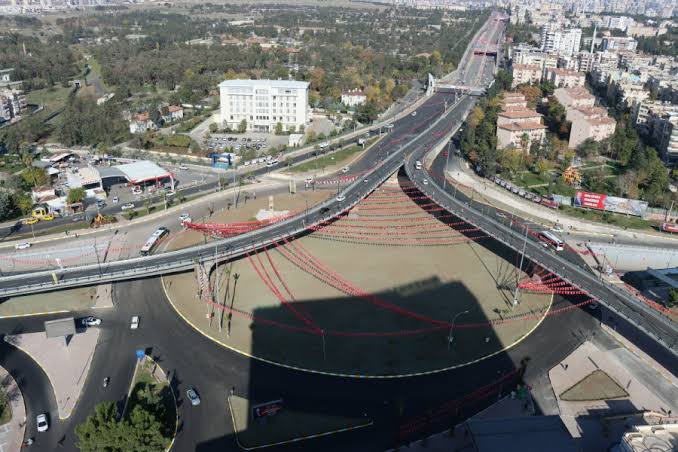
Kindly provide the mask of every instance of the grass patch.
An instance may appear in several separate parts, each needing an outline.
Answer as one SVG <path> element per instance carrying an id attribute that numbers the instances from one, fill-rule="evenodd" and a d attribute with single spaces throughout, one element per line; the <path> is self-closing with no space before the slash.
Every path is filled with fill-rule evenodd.
<path id="1" fill-rule="evenodd" d="M 560 210 L 568 216 L 612 225 L 620 227 L 635 229 L 654 229 L 657 225 L 653 222 L 645 220 L 639 217 L 631 216 L 626 216 L 619 214 L 579 208 L 561 205 Z"/>
<path id="2" fill-rule="evenodd" d="M 358 145 L 355 145 L 346 147 L 341 150 L 322 156 L 289 168 L 288 171 L 294 173 L 301 173 L 316 170 L 322 170 L 329 166 L 341 164 L 358 153 L 363 151 L 362 147 Z M 365 152 L 373 145 L 377 138 L 374 138 L 369 141 L 365 147 Z"/>
<path id="3" fill-rule="evenodd" d="M 27 102 L 30 104 L 43 104 L 45 107 L 45 111 L 49 113 L 60 109 L 64 107 L 72 88 L 56 87 L 55 87 L 32 91 L 27 94 Z"/>
<path id="4" fill-rule="evenodd" d="M 0 388 L 0 425 L 3 425 L 10 421 L 12 417 L 12 411 L 11 406 L 9 402 L 7 394 L 4 388 Z"/>
<path id="5" fill-rule="evenodd" d="M 593 401 L 614 399 L 618 399 L 628 397 L 628 393 L 614 380 L 608 374 L 601 370 L 597 369 L 569 388 L 560 394 L 560 399 L 566 401 Z"/>
<path id="6" fill-rule="evenodd" d="M 320 413 L 296 411 L 284 407 L 278 414 L 264 419 L 252 420 L 251 408 L 257 403 L 241 397 L 232 396 L 228 399 L 234 422 L 234 428 L 240 445 L 245 448 L 262 447 L 314 435 L 328 435 L 342 430 L 366 427 L 372 424 L 371 420 L 362 416 L 354 416 L 328 415 Z"/>

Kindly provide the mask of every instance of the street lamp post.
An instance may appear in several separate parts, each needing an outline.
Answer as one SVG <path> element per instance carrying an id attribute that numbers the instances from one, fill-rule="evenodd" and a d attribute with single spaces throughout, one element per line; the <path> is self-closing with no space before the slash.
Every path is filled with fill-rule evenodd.
<path id="1" fill-rule="evenodd" d="M 470 311 L 466 310 L 456 314 L 452 319 L 451 324 L 449 331 L 448 338 L 448 350 L 449 350 L 454 338 L 453 339 L 453 334 L 454 324 L 458 316 L 465 314 L 468 314 L 469 312 Z"/>

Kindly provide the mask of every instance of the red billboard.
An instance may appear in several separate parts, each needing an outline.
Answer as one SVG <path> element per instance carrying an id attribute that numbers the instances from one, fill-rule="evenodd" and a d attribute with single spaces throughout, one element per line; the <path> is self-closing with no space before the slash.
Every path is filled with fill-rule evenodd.
<path id="1" fill-rule="evenodd" d="M 578 207 L 602 210 L 623 214 L 631 215 L 642 216 L 646 210 L 648 206 L 647 202 L 634 199 L 621 198 L 598 193 L 577 191 L 574 198 L 574 205 Z"/>

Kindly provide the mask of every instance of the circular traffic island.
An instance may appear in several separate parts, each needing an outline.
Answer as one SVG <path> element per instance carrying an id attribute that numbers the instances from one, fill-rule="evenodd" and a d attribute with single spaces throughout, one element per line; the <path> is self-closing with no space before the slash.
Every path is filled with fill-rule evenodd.
<path id="1" fill-rule="evenodd" d="M 226 347 L 250 357 L 302 370 L 355 377 L 383 377 L 410 376 L 436 372 L 469 364 L 506 350 L 526 337 L 535 329 L 552 305 L 552 295 L 518 291 L 518 303 L 514 305 L 515 284 L 528 276 L 516 268 L 516 255 L 480 231 L 437 207 L 405 182 L 400 182 L 394 177 L 345 215 L 333 222 L 316 227 L 307 235 L 220 265 L 218 268 L 164 277 L 163 282 L 168 298 L 179 314 L 196 329 Z"/>

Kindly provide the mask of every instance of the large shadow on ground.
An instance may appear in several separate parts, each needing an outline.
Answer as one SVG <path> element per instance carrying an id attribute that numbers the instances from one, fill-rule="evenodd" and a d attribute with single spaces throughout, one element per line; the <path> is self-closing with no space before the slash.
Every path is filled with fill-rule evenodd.
<path id="1" fill-rule="evenodd" d="M 595 326 L 594 318 L 584 310 L 575 310 L 566 318 L 547 318 L 531 335 L 511 349 L 460 367 L 431 374 L 408 377 L 395 377 L 396 373 L 405 373 L 444 367 L 487 355 L 490 343 L 496 348 L 498 338 L 492 328 L 468 328 L 463 325 L 484 323 L 489 320 L 479 307 L 479 303 L 461 281 L 445 284 L 433 278 L 403 287 L 395 280 L 391 291 L 374 295 L 396 307 L 449 322 L 459 311 L 470 310 L 469 314 L 458 317 L 453 340 L 449 348 L 449 326 L 409 337 L 405 335 L 354 337 L 338 335 L 330 331 L 371 331 L 376 333 L 398 329 L 402 331 L 431 327 L 427 322 L 381 307 L 373 309 L 388 322 L 366 314 L 365 306 L 371 302 L 355 297 L 299 301 L 293 306 L 324 329 L 324 333 L 291 331 L 257 321 L 251 328 L 253 355 L 294 364 L 312 356 L 318 370 L 328 372 L 382 374 L 391 378 L 351 378 L 311 373 L 279 367 L 257 360 L 250 360 L 249 381 L 247 388 L 237 388 L 236 395 L 247 398 L 250 405 L 273 400 L 283 400 L 283 409 L 321 415 L 365 416 L 375 422 L 369 427 L 279 447 L 286 450 L 320 450 L 335 451 L 358 450 L 381 451 L 451 427 L 492 404 L 519 384 L 525 374 L 543 374 L 588 338 Z M 281 307 L 259 309 L 253 313 L 255 317 L 303 328 L 309 327 L 287 308 Z M 477 242 L 491 251 L 509 268 L 519 262 L 516 252 L 488 237 Z M 196 451 L 223 450 L 233 445 L 234 437 L 228 436 L 197 444 Z M 468 237 L 477 237 L 478 232 L 466 231 L 467 225 L 451 225 L 456 219 L 441 219 Z M 250 412 L 247 425 L 266 420 L 254 420 Z M 522 269 L 529 271 L 532 265 L 526 260 Z M 439 365 L 421 366 L 426 359 Z M 581 300 L 558 300 L 565 304 Z M 509 282 L 496 280 L 497 286 Z"/>

